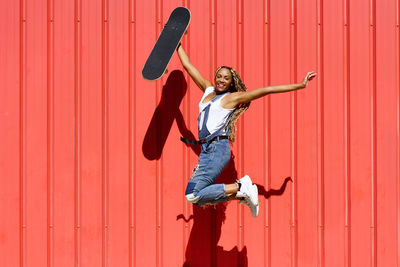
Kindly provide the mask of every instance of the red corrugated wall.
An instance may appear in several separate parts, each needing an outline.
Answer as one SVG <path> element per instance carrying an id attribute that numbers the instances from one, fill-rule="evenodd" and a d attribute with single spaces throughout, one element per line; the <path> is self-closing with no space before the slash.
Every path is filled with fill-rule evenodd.
<path id="1" fill-rule="evenodd" d="M 115 266 L 250 266 L 390 267 L 400 266 L 400 88 L 399 71 L 400 63 L 399 0 L 286 0 L 205 0 L 199 1 L 179 0 L 126 1 L 96 0 L 1 0 L 0 8 L 0 265 L 8 267 Z M 176 54 L 171 61 L 168 74 L 156 82 L 145 81 L 141 75 L 141 69 L 171 11 L 178 6 L 187 6 L 192 12 L 191 26 L 182 42 L 192 61 L 205 76 L 212 78 L 216 67 L 223 64 L 236 68 L 250 90 L 268 85 L 283 84 L 301 81 L 307 71 L 315 70 L 319 75 L 305 90 L 266 97 L 253 102 L 238 124 L 238 141 L 232 145 L 234 157 L 219 182 L 230 182 L 248 173 L 259 186 L 260 216 L 254 220 L 247 208 L 235 202 L 204 208 L 194 207 L 184 199 L 184 190 L 199 153 L 198 148 L 190 148 L 179 142 L 179 137 L 197 135 L 196 120 L 201 92 L 183 71 Z"/>

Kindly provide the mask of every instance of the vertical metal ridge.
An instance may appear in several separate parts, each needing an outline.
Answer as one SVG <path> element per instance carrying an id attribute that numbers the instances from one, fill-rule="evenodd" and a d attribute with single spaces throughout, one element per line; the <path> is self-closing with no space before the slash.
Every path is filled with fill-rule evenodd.
<path id="1" fill-rule="evenodd" d="M 370 121 L 371 141 L 371 215 L 370 219 L 371 239 L 371 267 L 377 267 L 377 220 L 376 216 L 377 210 L 377 175 L 376 134 L 376 0 L 369 0 L 369 7 L 369 51 L 370 75 L 370 112 L 371 112 L 370 116 L 371 122 Z"/>
<path id="2" fill-rule="evenodd" d="M 135 137 L 136 121 L 135 114 L 136 116 L 136 81 L 135 77 L 136 69 L 136 0 L 129 0 L 129 47 L 128 45 L 129 61 L 128 65 L 129 71 L 129 78 L 128 76 L 129 84 L 129 137 L 129 227 L 129 267 L 136 266 L 136 220 L 135 222 L 136 214 L 136 203 L 135 199 L 136 191 L 136 159 L 135 155 L 136 147 Z"/>
<path id="3" fill-rule="evenodd" d="M 104 267 L 108 266 L 108 239 L 109 231 L 108 227 L 109 223 L 109 207 L 108 190 L 109 168 L 109 128 L 109 93 L 108 74 L 109 76 L 108 67 L 108 37 L 108 0 L 102 0 L 102 57 L 102 127 L 102 227 L 102 266 Z"/>
<path id="4" fill-rule="evenodd" d="M 26 248 L 27 244 L 26 239 L 26 203 L 27 199 L 26 192 L 26 93 L 27 89 L 26 66 L 27 40 L 26 33 L 27 29 L 26 22 L 27 21 L 26 14 L 26 0 L 20 0 L 20 14 L 19 53 L 19 72 L 20 86 L 19 90 L 20 95 L 19 104 L 19 137 L 20 141 L 19 154 L 20 167 L 19 172 L 19 191 L 20 197 L 19 210 L 20 238 L 19 236 L 20 262 L 20 267 L 24 267 L 27 266 L 26 261 Z"/>
<path id="5" fill-rule="evenodd" d="M 186 86 L 187 86 L 186 95 L 183 100 L 183 115 L 184 119 L 187 123 L 187 127 L 189 130 L 191 125 L 190 120 L 190 102 L 191 96 L 190 91 L 191 79 L 188 72 L 184 72 L 185 80 L 187 81 Z M 186 188 L 187 180 L 187 176 L 190 172 L 190 149 L 182 143 L 183 155 L 183 169 L 182 192 L 185 192 Z M 189 221 L 183 220 L 183 232 L 182 255 L 182 262 L 185 262 L 186 252 L 186 245 L 189 241 L 190 232 L 189 227 Z M 191 204 L 187 201 L 183 200 L 183 212 L 185 219 L 190 217 L 189 213 Z M 186 51 L 190 54 L 190 38 L 187 36 L 191 33 L 188 33 L 183 36 L 183 42 L 185 43 Z M 183 6 L 187 7 L 190 11 L 190 4 L 189 0 L 183 0 Z"/>
<path id="6" fill-rule="evenodd" d="M 75 267 L 81 266 L 81 112 L 81 90 L 82 92 L 81 83 L 81 30 L 81 0 L 75 0 L 74 3 L 74 71 L 74 145 L 74 187 L 75 193 L 74 200 L 75 198 L 74 208 L 75 212 L 74 217 L 75 230 L 74 237 L 74 243 L 75 247 L 74 256 Z"/>
<path id="7" fill-rule="evenodd" d="M 217 4 L 216 0 L 210 0 L 211 21 L 210 26 L 210 52 L 211 50 L 210 59 L 210 77 L 214 77 L 214 71 L 216 68 L 216 36 L 217 32 L 216 28 L 217 18 L 216 14 L 217 12 Z"/>
<path id="8" fill-rule="evenodd" d="M 217 1 L 215 0 L 210 0 L 209 4 L 210 6 L 210 20 L 211 18 L 210 25 L 210 52 L 211 50 L 210 57 L 210 77 L 214 77 L 214 72 L 216 68 L 217 56 L 216 58 L 217 48 L 217 43 L 216 39 L 217 29 L 216 23 L 217 25 Z M 215 241 L 214 237 L 216 233 L 214 227 L 211 227 L 210 235 L 210 247 L 212 247 L 212 242 Z M 216 265 L 216 255 L 215 257 L 216 252 L 214 251 L 210 251 L 210 257 L 211 265 Z M 213 221 L 215 221 L 215 214 L 216 213 L 212 212 L 210 218 L 210 224 L 212 225 Z"/>
<path id="9" fill-rule="evenodd" d="M 396 155 L 397 157 L 396 162 L 397 186 L 396 196 L 397 204 L 396 202 L 397 220 L 397 263 L 397 267 L 400 267 L 400 73 L 400 13 L 400 0 L 396 0 L 395 14 L 396 32 L 396 41 L 395 45 L 396 49 L 396 86 L 395 84 L 396 92 L 396 110 L 397 114 L 396 119 L 396 138 L 397 142 L 396 149 Z"/>
<path id="10" fill-rule="evenodd" d="M 109 46 L 108 42 L 109 38 L 108 24 L 109 20 L 108 7 L 108 0 L 102 0 L 102 57 L 102 108 L 102 178 L 102 266 L 104 267 L 108 266 L 108 239 L 109 231 L 108 227 L 109 223 L 109 194 L 108 192 L 109 188 L 108 184 L 109 180 L 109 104 L 109 84 L 108 79 L 109 73 L 108 69 L 109 61 Z"/>
<path id="11" fill-rule="evenodd" d="M 400 0 L 396 0 L 395 14 L 396 32 L 396 41 L 395 45 L 396 49 L 396 86 L 395 84 L 396 92 L 396 110 L 397 114 L 396 119 L 397 124 L 396 127 L 396 138 L 397 142 L 396 149 L 396 155 L 397 157 L 396 162 L 397 186 L 396 196 L 397 204 L 396 202 L 397 220 L 397 267 L 400 267 Z"/>
<path id="12" fill-rule="evenodd" d="M 243 79 L 244 79 L 243 56 L 243 20 L 243 0 L 236 0 L 236 30 L 237 36 L 236 40 L 237 44 L 236 56 L 238 73 L 241 73 Z M 244 141 L 245 132 L 244 130 L 245 116 L 242 116 L 240 124 L 240 138 L 237 138 L 238 158 L 238 163 L 237 172 L 240 178 L 244 175 Z M 244 240 L 245 236 L 244 229 L 244 216 L 243 207 L 238 209 L 239 221 L 239 230 L 238 243 L 240 250 L 244 247 Z M 243 262 L 242 256 L 243 255 L 239 254 L 239 263 Z"/>
<path id="13" fill-rule="evenodd" d="M 317 72 L 319 76 L 317 86 L 317 156 L 318 180 L 317 178 L 318 187 L 317 185 L 318 195 L 318 266 L 322 267 L 325 266 L 325 235 L 324 231 L 325 223 L 325 213 L 324 206 L 325 202 L 324 189 L 324 121 L 324 41 L 323 18 L 323 0 L 318 0 L 317 3 Z"/>
<path id="14" fill-rule="evenodd" d="M 270 112 L 271 108 L 270 103 L 270 96 L 263 97 L 264 118 L 263 122 L 264 126 L 264 138 L 263 140 L 265 149 L 263 150 L 263 154 L 265 162 L 264 166 L 264 183 L 267 187 L 267 192 L 271 187 L 271 121 Z M 263 33 L 263 72 L 267 74 L 263 76 L 263 85 L 270 85 L 271 81 L 271 68 L 270 55 L 271 51 L 270 38 L 270 0 L 263 0 L 263 18 L 264 22 Z M 266 199 L 264 211 L 265 211 L 265 219 L 264 223 L 265 225 L 264 244 L 265 248 L 264 259 L 264 266 L 271 267 L 271 204 L 270 199 Z"/>
<path id="15" fill-rule="evenodd" d="M 47 266 L 49 267 L 53 266 L 54 258 L 54 22 L 54 5 L 53 0 L 47 0 Z"/>
<path id="16" fill-rule="evenodd" d="M 344 167 L 345 171 L 344 174 L 345 204 L 345 219 L 344 224 L 345 236 L 344 267 L 351 267 L 351 174 L 350 170 L 351 166 L 350 149 L 350 35 L 349 26 L 350 19 L 349 4 L 349 0 L 343 0 L 343 16 L 344 20 L 343 35 L 343 51 L 344 49 L 343 59 L 344 91 L 344 138 L 345 142 L 344 147 Z"/>
<path id="17" fill-rule="evenodd" d="M 293 91 L 290 95 L 291 129 L 291 174 L 293 181 L 292 185 L 291 202 L 291 244 L 292 248 L 291 255 L 291 266 L 296 267 L 298 263 L 298 236 L 297 213 L 297 92 Z M 291 83 L 296 82 L 297 74 L 297 0 L 290 0 L 290 70 L 290 77 Z"/>
<path id="18" fill-rule="evenodd" d="M 217 67 L 217 53 L 218 49 L 217 42 L 217 35 L 218 29 L 217 24 L 218 18 L 217 14 L 218 2 L 217 0 L 214 0 L 210 3 L 212 4 L 211 9 L 212 22 L 211 27 L 211 67 L 210 69 L 211 73 L 210 77 L 214 78 L 215 76 L 214 74 Z M 217 242 L 216 241 L 215 239 L 216 231 L 215 227 L 211 227 L 210 232 L 211 236 L 210 237 L 211 244 L 210 242 L 210 249 L 213 245 L 213 242 Z M 211 250 L 209 253 L 210 253 L 210 261 L 211 265 L 217 265 L 216 252 Z M 214 222 L 216 218 L 215 213 L 216 212 L 211 212 L 210 221 L 210 226 Z M 238 237 L 240 234 L 240 229 L 238 229 Z M 239 222 L 239 217 L 237 219 Z"/>
<path id="19" fill-rule="evenodd" d="M 161 195 L 162 193 L 162 180 L 161 180 L 163 164 L 163 155 L 161 155 L 159 159 L 156 160 L 156 223 L 156 266 L 159 267 L 163 266 L 162 253 L 162 201 Z M 163 11 L 162 0 L 156 0 L 156 40 L 162 30 L 163 26 L 162 17 Z M 161 100 L 162 88 L 162 84 L 163 78 L 156 81 L 156 104 Z M 159 140 L 157 140 L 157 146 L 159 149 L 161 145 Z M 159 128 L 162 125 L 158 125 Z"/>

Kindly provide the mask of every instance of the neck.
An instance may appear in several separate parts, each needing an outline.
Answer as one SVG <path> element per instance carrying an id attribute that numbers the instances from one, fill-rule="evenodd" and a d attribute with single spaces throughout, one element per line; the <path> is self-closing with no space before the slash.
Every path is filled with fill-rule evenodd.
<path id="1" fill-rule="evenodd" d="M 224 94 L 230 91 L 227 90 L 225 91 L 220 92 L 222 91 L 219 91 L 215 90 L 216 95 L 219 95 Z"/>

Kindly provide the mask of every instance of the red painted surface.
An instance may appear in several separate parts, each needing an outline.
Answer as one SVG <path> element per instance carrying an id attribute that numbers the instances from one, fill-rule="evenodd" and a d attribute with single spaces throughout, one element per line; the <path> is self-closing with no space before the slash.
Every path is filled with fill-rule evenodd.
<path id="1" fill-rule="evenodd" d="M 186 0 L 122 1 L 94 0 L 86 1 L 23 0 L 0 2 L 0 178 L 0 266 L 218 266 L 333 266 L 400 266 L 400 79 L 400 60 L 399 1 L 327 1 L 225 0 L 191 1 Z M 199 153 L 198 148 L 185 147 L 179 140 L 180 136 L 196 136 L 196 120 L 201 92 L 183 71 L 176 54 L 171 61 L 168 74 L 155 83 L 141 78 L 141 69 L 171 11 L 182 4 L 192 11 L 191 25 L 182 42 L 192 61 L 205 76 L 211 79 L 216 68 L 223 64 L 237 69 L 249 90 L 269 85 L 299 82 L 307 71 L 315 70 L 319 76 L 305 90 L 270 96 L 254 101 L 238 123 L 237 142 L 232 145 L 233 159 L 218 182 L 230 182 L 248 173 L 260 188 L 260 216 L 252 219 L 248 210 L 234 201 L 207 208 L 194 207 L 185 201 L 184 190 Z"/>

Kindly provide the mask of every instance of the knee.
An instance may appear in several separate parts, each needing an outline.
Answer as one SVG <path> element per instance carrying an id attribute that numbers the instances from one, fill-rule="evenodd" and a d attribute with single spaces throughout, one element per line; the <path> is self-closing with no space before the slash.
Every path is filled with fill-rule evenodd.
<path id="1" fill-rule="evenodd" d="M 191 204 L 196 204 L 199 200 L 200 196 L 196 196 L 192 193 L 185 195 L 186 198 L 188 202 L 193 203 Z"/>

